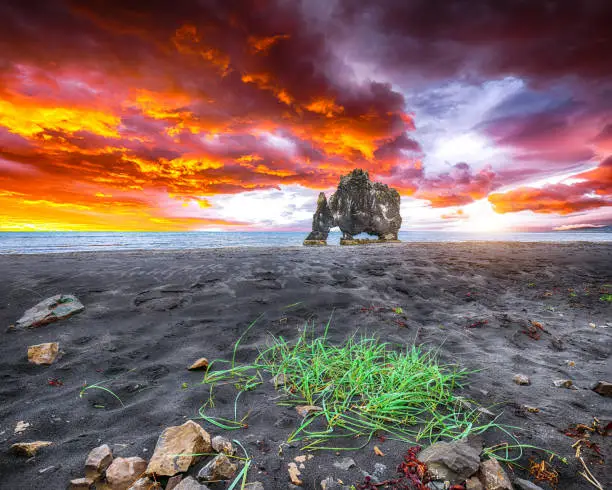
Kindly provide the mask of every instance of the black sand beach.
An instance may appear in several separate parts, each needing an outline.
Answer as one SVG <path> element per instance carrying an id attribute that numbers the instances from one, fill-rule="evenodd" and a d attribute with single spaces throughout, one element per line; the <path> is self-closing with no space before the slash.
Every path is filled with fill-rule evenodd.
<path id="1" fill-rule="evenodd" d="M 231 359 L 234 343 L 257 316 L 265 314 L 241 342 L 236 360 L 252 360 L 271 334 L 296 339 L 308 318 L 320 326 L 334 313 L 330 331 L 332 340 L 341 341 L 358 331 L 378 335 L 383 341 L 404 345 L 414 342 L 438 351 L 442 360 L 475 371 L 460 393 L 500 415 L 498 422 L 519 428 L 511 430 L 521 442 L 550 450 L 568 458 L 568 464 L 554 463 L 560 474 L 559 489 L 593 489 L 577 472 L 582 468 L 574 458 L 573 439 L 562 433 L 570 424 L 590 424 L 595 416 L 603 423 L 612 420 L 612 401 L 590 390 L 597 381 L 612 381 L 612 303 L 600 299 L 606 285 L 612 285 L 612 245 L 587 243 L 438 243 L 315 248 L 198 250 L 170 252 L 138 252 L 0 256 L 0 324 L 2 328 L 0 350 L 0 489 L 64 489 L 72 478 L 82 476 L 87 451 L 105 442 L 116 455 L 150 457 L 161 430 L 194 417 L 207 396 L 207 387 L 199 384 L 203 374 L 185 370 L 198 357 Z M 241 442 L 255 461 L 248 480 L 262 482 L 267 490 L 288 488 L 287 463 L 300 453 L 299 445 L 280 447 L 299 420 L 292 408 L 276 406 L 274 386 L 266 384 L 240 398 L 239 413 L 250 411 L 247 428 L 224 434 Z M 316 452 L 302 471 L 303 488 L 318 489 L 321 480 L 331 475 L 349 484 L 364 480 L 361 470 L 372 473 L 375 463 L 386 464 L 390 478 L 407 446 L 396 441 L 375 441 L 386 456 L 374 456 L 372 442 L 362 450 L 344 453 Z M 33 329 L 6 331 L 25 311 L 46 297 L 61 293 L 77 295 L 86 310 L 68 319 Z M 64 355 L 51 366 L 34 366 L 27 362 L 28 345 L 58 341 Z M 604 488 L 612 488 L 610 437 L 598 441 L 609 468 L 591 461 L 589 468 Z M 17 457 L 7 452 L 13 442 L 43 440 L 54 442 L 31 459 Z M 215 414 L 233 417 L 235 390 L 230 385 L 218 392 Z M 99 389 L 78 397 L 83 384 L 112 379 L 107 385 L 124 401 L 125 407 Z M 509 440 L 503 432 L 485 433 L 487 446 Z M 532 320 L 544 328 L 538 341 L 525 334 Z M 332 465 L 347 456 L 358 464 L 346 472 Z M 517 372 L 531 377 L 531 386 L 519 386 L 512 381 Z M 556 379 L 571 379 L 577 390 L 552 386 Z M 13 432 L 19 420 L 32 424 L 23 433 Z M 524 466 L 532 454 L 539 454 L 527 449 L 521 462 Z M 211 434 L 224 432 L 200 421 Z M 526 412 L 524 405 L 539 408 L 539 413 Z M 527 473 L 516 467 L 515 474 L 524 478 Z M 49 384 L 50 379 L 61 381 L 61 386 Z"/>

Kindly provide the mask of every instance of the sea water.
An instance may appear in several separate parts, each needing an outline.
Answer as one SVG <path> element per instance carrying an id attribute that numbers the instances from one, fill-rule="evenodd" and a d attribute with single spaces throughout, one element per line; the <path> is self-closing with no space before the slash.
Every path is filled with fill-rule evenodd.
<path id="1" fill-rule="evenodd" d="M 165 250 L 231 247 L 282 247 L 301 246 L 308 232 L 203 232 L 4 232 L 0 233 L 0 254 L 22 254 L 128 250 Z M 401 231 L 398 238 L 405 242 L 449 242 L 472 241 L 512 241 L 557 242 L 579 241 L 612 242 L 612 233 L 590 231 L 586 232 L 474 233 L 442 231 Z M 331 231 L 328 240 L 328 245 L 338 245 L 342 233 Z"/>

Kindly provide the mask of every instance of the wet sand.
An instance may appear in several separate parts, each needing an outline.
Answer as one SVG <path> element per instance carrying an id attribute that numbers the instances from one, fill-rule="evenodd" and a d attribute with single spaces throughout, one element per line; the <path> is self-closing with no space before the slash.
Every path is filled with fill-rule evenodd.
<path id="1" fill-rule="evenodd" d="M 571 424 L 612 420 L 612 402 L 589 389 L 596 381 L 612 381 L 612 303 L 600 300 L 606 285 L 612 285 L 612 244 L 489 243 L 375 245 L 360 247 L 229 249 L 159 252 L 78 253 L 55 255 L 0 255 L 0 336 L 0 489 L 63 489 L 71 479 L 82 476 L 87 451 L 105 442 L 117 456 L 139 456 L 149 459 L 161 430 L 197 416 L 197 410 L 207 398 L 207 387 L 199 384 L 203 374 L 185 370 L 197 357 L 231 359 L 234 343 L 253 319 L 265 315 L 242 341 L 236 360 L 252 360 L 272 334 L 295 339 L 308 319 L 323 325 L 334 311 L 330 334 L 337 343 L 359 331 L 402 346 L 414 342 L 438 351 L 442 360 L 476 371 L 459 393 L 480 403 L 499 416 L 498 422 L 512 426 L 518 439 L 568 457 L 568 466 L 557 465 L 561 475 L 560 489 L 592 489 L 581 476 L 571 446 L 575 441 L 562 433 Z M 299 453 L 299 446 L 284 448 L 282 458 L 277 451 L 299 421 L 293 409 L 276 405 L 273 385 L 265 385 L 241 397 L 240 413 L 250 412 L 247 429 L 224 434 L 242 442 L 255 461 L 248 480 L 262 482 L 267 490 L 288 488 L 287 464 Z M 332 475 L 348 484 L 360 482 L 377 462 L 387 465 L 390 478 L 408 446 L 390 440 L 375 442 L 386 455 L 373 457 L 372 443 L 359 451 L 345 453 L 317 452 L 302 471 L 303 488 L 318 489 L 320 480 Z M 77 295 L 86 310 L 68 319 L 30 330 L 5 331 L 24 311 L 45 298 L 61 293 Z M 58 341 L 64 356 L 49 367 L 28 364 L 28 345 Z M 11 443 L 44 439 L 54 443 L 30 460 L 8 454 Z M 233 417 L 235 390 L 228 386 L 217 393 L 215 414 Z M 125 402 L 125 408 L 99 389 L 78 397 L 83 385 L 110 379 L 107 385 Z M 594 462 L 589 467 L 605 488 L 612 488 L 612 476 Z M 525 334 L 532 320 L 545 328 L 538 341 Z M 344 457 L 352 457 L 358 465 L 345 472 L 332 464 Z M 485 434 L 487 446 L 509 440 L 503 433 L 495 431 Z M 552 381 L 571 378 L 578 390 L 554 387 Z M 530 376 L 531 386 L 519 386 L 512 381 L 517 372 Z M 609 465 L 612 455 L 609 436 L 600 446 Z M 13 433 L 18 420 L 32 424 L 22 434 Z M 524 411 L 523 404 L 539 408 L 539 414 Z M 222 434 L 222 430 L 202 424 L 211 434 Z M 50 386 L 49 379 L 58 379 L 62 386 Z M 525 465 L 532 453 L 527 451 L 521 463 Z M 289 310 L 282 307 L 302 302 Z M 392 309 L 402 307 L 402 316 Z M 526 475 L 517 467 L 516 476 Z"/>

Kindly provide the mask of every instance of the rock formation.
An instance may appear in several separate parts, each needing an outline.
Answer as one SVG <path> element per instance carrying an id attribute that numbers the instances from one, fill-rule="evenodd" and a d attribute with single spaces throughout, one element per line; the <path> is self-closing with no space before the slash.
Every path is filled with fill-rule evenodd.
<path id="1" fill-rule="evenodd" d="M 319 195 L 317 202 L 317 209 L 313 216 L 312 230 L 305 240 L 304 244 L 309 245 L 325 245 L 330 228 L 332 227 L 334 222 L 332 214 L 329 208 L 325 194 L 322 191 Z"/>
<path id="2" fill-rule="evenodd" d="M 317 204 L 317 209 L 313 217 L 312 231 L 304 241 L 304 245 L 325 245 L 330 228 L 337 225 L 343 233 L 341 244 L 355 244 L 359 242 L 352 237 L 361 233 L 377 236 L 379 241 L 396 241 L 398 232 L 402 221 L 400 213 L 400 196 L 397 190 L 390 188 L 385 184 L 370 181 L 368 173 L 360 169 L 355 169 L 349 174 L 342 177 L 336 191 L 327 201 L 324 193 L 320 193 Z"/>

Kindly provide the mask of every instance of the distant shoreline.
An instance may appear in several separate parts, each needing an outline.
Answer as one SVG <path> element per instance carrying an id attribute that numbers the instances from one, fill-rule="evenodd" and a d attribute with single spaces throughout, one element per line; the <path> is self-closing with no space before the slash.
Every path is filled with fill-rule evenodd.
<path id="1" fill-rule="evenodd" d="M 0 232 L 0 255 L 33 254 L 59 254 L 80 252 L 143 251 L 170 251 L 239 248 L 251 249 L 256 248 L 302 248 L 302 244 L 307 234 L 302 232 L 152 232 L 148 233 L 132 232 Z M 403 244 L 484 242 L 491 243 L 517 242 L 524 243 L 568 243 L 573 242 L 612 243 L 612 233 L 591 231 L 585 232 L 541 232 L 497 233 L 413 231 L 399 233 L 399 239 Z M 328 247 L 335 247 L 339 245 L 341 233 L 331 232 L 328 238 Z"/>

